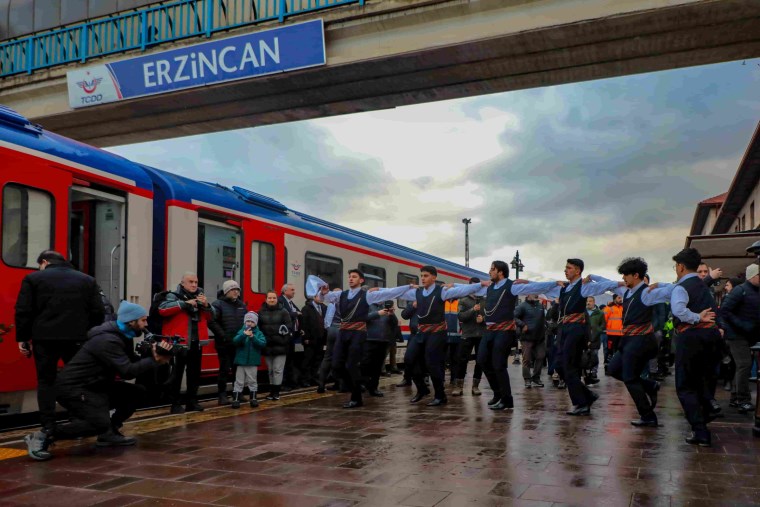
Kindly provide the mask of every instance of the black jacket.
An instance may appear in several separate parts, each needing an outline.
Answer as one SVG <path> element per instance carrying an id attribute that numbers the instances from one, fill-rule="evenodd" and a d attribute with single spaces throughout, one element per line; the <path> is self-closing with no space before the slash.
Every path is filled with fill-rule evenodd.
<path id="1" fill-rule="evenodd" d="M 468 296 L 458 300 L 458 319 L 461 325 L 462 338 L 471 338 L 482 337 L 486 330 L 484 307 L 485 297 Z M 482 316 L 484 320 L 478 324 L 477 320 L 477 314 Z M 480 311 L 476 312 L 473 307 L 477 304 L 481 305 Z"/>
<path id="2" fill-rule="evenodd" d="M 32 340 L 83 341 L 87 339 L 87 330 L 104 322 L 104 310 L 99 288 L 94 278 L 75 270 L 69 263 L 49 264 L 44 270 L 31 273 L 23 279 L 15 308 L 16 340 L 20 342 Z"/>
<path id="3" fill-rule="evenodd" d="M 760 289 L 747 281 L 732 290 L 724 299 L 718 313 L 718 323 L 724 331 L 725 340 L 746 340 L 753 345 L 759 338 L 758 333 L 760 329 Z"/>
<path id="4" fill-rule="evenodd" d="M 288 299 L 283 295 L 278 296 L 278 301 L 282 307 L 289 313 L 291 319 L 291 323 L 289 326 L 292 331 L 299 331 L 294 335 L 299 336 L 303 328 L 302 323 L 302 316 L 298 314 L 301 311 L 294 302 L 293 305 L 296 309 L 296 311 L 292 310 Z"/>
<path id="5" fill-rule="evenodd" d="M 156 361 L 151 357 L 140 359 L 135 355 L 133 341 L 120 332 L 116 322 L 107 322 L 90 330 L 88 334 L 88 339 L 75 355 L 57 376 L 56 383 L 56 390 L 57 394 L 77 393 L 83 390 L 102 392 L 107 392 L 117 375 L 123 380 L 133 379 L 157 365 Z"/>
<path id="6" fill-rule="evenodd" d="M 234 337 L 244 324 L 244 318 L 247 311 L 247 305 L 239 298 L 234 301 L 224 297 L 214 301 L 212 304 L 215 310 L 213 318 L 209 321 L 208 326 L 213 333 L 216 347 L 231 345 Z"/>
<path id="7" fill-rule="evenodd" d="M 523 301 L 516 309 L 514 314 L 516 325 L 522 341 L 535 342 L 544 338 L 545 328 L 545 317 L 544 310 L 539 301 Z M 528 327 L 528 333 L 521 332 L 524 326 Z"/>
<path id="8" fill-rule="evenodd" d="M 318 303 L 321 313 L 314 307 L 310 299 L 302 309 L 302 324 L 304 334 L 304 346 L 313 347 L 320 349 L 326 342 L 326 330 L 324 326 L 324 318 L 327 308 L 324 304 Z M 308 344 L 305 343 L 308 340 Z"/>
<path id="9" fill-rule="evenodd" d="M 398 319 L 394 312 L 384 317 L 378 313 L 384 309 L 384 305 L 376 304 L 371 304 L 369 307 L 369 313 L 367 323 L 367 341 L 375 341 L 393 343 L 397 340 Z"/>
<path id="10" fill-rule="evenodd" d="M 288 329 L 292 329 L 292 322 L 289 312 L 279 304 L 275 307 L 270 307 L 264 302 L 259 311 L 259 317 L 258 326 L 266 338 L 267 344 L 263 350 L 262 355 L 267 356 L 286 355 L 290 346 L 291 336 L 289 332 L 286 334 L 281 334 L 280 330 L 282 325 L 286 326 Z"/>
<path id="11" fill-rule="evenodd" d="M 416 310 L 414 306 L 414 302 L 408 302 L 406 307 L 402 311 L 401 315 L 402 319 L 409 320 L 410 333 L 414 335 L 418 333 L 419 319 Z"/>

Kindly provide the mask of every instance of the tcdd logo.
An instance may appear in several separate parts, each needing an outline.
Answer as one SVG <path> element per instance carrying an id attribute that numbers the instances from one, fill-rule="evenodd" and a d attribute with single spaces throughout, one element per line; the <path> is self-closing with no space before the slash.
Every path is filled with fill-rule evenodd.
<path id="1" fill-rule="evenodd" d="M 301 265 L 300 264 L 292 263 L 292 267 L 294 271 L 299 271 L 301 267 Z"/>
<path id="2" fill-rule="evenodd" d="M 81 97 L 82 104 L 88 104 L 100 102 L 103 98 L 102 94 L 93 95 L 99 85 L 104 78 L 96 77 L 88 81 L 85 79 L 76 83 L 87 95 Z M 88 71 L 87 73 L 88 77 L 90 74 Z"/>

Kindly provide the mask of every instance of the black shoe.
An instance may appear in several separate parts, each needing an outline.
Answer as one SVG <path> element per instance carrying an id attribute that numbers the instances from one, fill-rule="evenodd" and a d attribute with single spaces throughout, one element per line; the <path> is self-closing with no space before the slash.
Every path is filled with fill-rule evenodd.
<path id="1" fill-rule="evenodd" d="M 447 403 L 447 398 L 445 397 L 443 398 L 436 398 L 430 402 L 425 405 L 433 407 L 442 405 Z"/>
<path id="2" fill-rule="evenodd" d="M 566 383 L 562 380 L 560 380 L 557 385 L 556 387 L 559 389 L 563 390 L 567 388 Z"/>
<path id="3" fill-rule="evenodd" d="M 656 381 L 654 384 L 654 387 L 651 393 L 649 393 L 650 403 L 652 410 L 656 407 L 658 399 L 658 393 L 661 387 L 660 383 Z"/>
<path id="4" fill-rule="evenodd" d="M 721 413 L 722 412 L 722 408 L 720 404 L 715 399 L 711 399 L 710 402 L 711 409 L 710 411 L 711 415 L 716 415 Z"/>
<path id="5" fill-rule="evenodd" d="M 411 381 L 403 380 L 403 381 L 395 385 L 395 387 L 407 387 L 412 385 L 412 383 Z"/>
<path id="6" fill-rule="evenodd" d="M 230 402 L 227 398 L 227 397 L 226 393 L 220 393 L 218 396 L 218 405 L 221 406 L 225 406 L 230 404 Z"/>
<path id="7" fill-rule="evenodd" d="M 111 428 L 110 430 L 103 434 L 99 435 L 96 441 L 96 446 L 101 447 L 131 446 L 136 444 L 137 440 L 135 437 L 129 437 L 122 434 L 116 429 Z"/>
<path id="8" fill-rule="evenodd" d="M 636 420 L 631 420 L 631 425 L 638 427 L 658 427 L 659 425 L 656 416 L 652 418 L 648 417 L 649 418 L 640 418 Z"/>
<path id="9" fill-rule="evenodd" d="M 752 411 L 754 407 L 751 403 L 747 402 L 741 404 L 737 407 L 739 412 L 743 414 L 745 414 Z"/>
<path id="10" fill-rule="evenodd" d="M 259 403 L 257 399 L 257 395 L 255 390 L 251 394 L 249 404 L 251 408 L 255 408 L 259 407 Z"/>
<path id="11" fill-rule="evenodd" d="M 361 407 L 363 406 L 363 402 L 359 401 L 349 401 L 343 405 L 343 408 L 347 409 L 351 409 Z"/>
<path id="12" fill-rule="evenodd" d="M 588 404 L 588 407 L 586 408 L 590 409 L 593 404 L 599 399 L 599 395 L 595 393 L 591 392 L 590 395 L 591 395 L 591 399 Z"/>
<path id="13" fill-rule="evenodd" d="M 571 410 L 566 412 L 567 415 L 576 416 L 586 416 L 590 415 L 590 407 L 588 406 L 578 406 L 580 407 L 575 407 Z"/>
<path id="14" fill-rule="evenodd" d="M 178 404 L 173 404 L 170 409 L 170 414 L 184 414 L 185 412 L 185 408 Z"/>
<path id="15" fill-rule="evenodd" d="M 234 409 L 239 409 L 241 405 L 240 401 L 241 393 L 237 392 L 233 392 L 233 399 L 231 404 L 231 408 Z"/>
<path id="16" fill-rule="evenodd" d="M 316 392 L 320 394 L 322 394 L 326 392 L 326 390 L 325 386 L 321 385 L 319 385 Z"/>
<path id="17" fill-rule="evenodd" d="M 338 391 L 339 389 L 339 385 L 338 387 L 337 383 L 330 386 L 326 387 L 325 386 L 325 390 L 334 391 Z"/>
<path id="18" fill-rule="evenodd" d="M 544 383 L 542 381 L 538 380 L 532 380 L 532 386 L 541 388 L 545 387 Z"/>
<path id="19" fill-rule="evenodd" d="M 490 406 L 489 405 L 489 409 L 494 410 L 502 410 L 514 408 L 511 406 L 507 403 L 502 402 L 501 400 L 494 404 Z"/>
<path id="20" fill-rule="evenodd" d="M 501 398 L 501 395 L 498 393 L 494 392 L 494 396 L 493 397 L 487 404 L 489 406 L 494 405 L 500 402 Z"/>
<path id="21" fill-rule="evenodd" d="M 276 385 L 272 385 L 269 394 L 265 399 L 272 401 L 278 401 L 280 398 L 280 394 L 281 386 Z"/>
<path id="22" fill-rule="evenodd" d="M 693 445 L 698 445 L 702 447 L 711 447 L 711 439 L 709 433 L 706 435 L 700 435 L 698 436 L 696 432 L 692 432 L 690 436 L 685 438 L 686 443 Z"/>
<path id="23" fill-rule="evenodd" d="M 375 397 L 384 397 L 384 393 L 378 390 L 371 390 L 373 391 L 369 391 L 369 395 Z"/>
<path id="24" fill-rule="evenodd" d="M 411 397 L 410 403 L 416 403 L 420 401 L 426 396 L 430 394 L 430 390 L 425 390 L 427 391 L 422 391 L 417 393 L 412 399 Z"/>
<path id="25" fill-rule="evenodd" d="M 597 384 L 601 381 L 597 378 L 593 377 L 586 377 L 585 382 L 586 385 L 592 385 Z"/>
<path id="26" fill-rule="evenodd" d="M 288 392 L 293 391 L 294 387 L 289 385 L 281 385 L 280 387 L 282 392 Z"/>
<path id="27" fill-rule="evenodd" d="M 191 401 L 193 402 L 188 402 L 185 407 L 186 412 L 200 412 L 204 411 L 204 408 L 196 401 Z"/>
<path id="28" fill-rule="evenodd" d="M 525 388 L 528 389 L 532 388 L 532 382 L 530 380 L 526 380 L 528 381 L 525 381 Z"/>

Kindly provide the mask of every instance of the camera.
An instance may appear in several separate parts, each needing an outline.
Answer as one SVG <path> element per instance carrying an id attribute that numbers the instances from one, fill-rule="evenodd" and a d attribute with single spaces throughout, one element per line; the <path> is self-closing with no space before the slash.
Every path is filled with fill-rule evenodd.
<path id="1" fill-rule="evenodd" d="M 384 308 L 389 310 L 393 308 L 394 304 L 393 301 L 389 300 L 384 302 Z"/>
<path id="2" fill-rule="evenodd" d="M 155 343 L 157 345 L 161 342 L 169 342 L 172 346 L 171 350 L 167 350 L 161 347 L 156 347 L 157 354 L 168 356 L 177 356 L 187 352 L 187 346 L 181 344 L 187 340 L 177 335 L 170 336 L 147 333 L 144 339 L 135 346 L 135 351 L 142 357 L 152 357 L 152 348 Z"/>

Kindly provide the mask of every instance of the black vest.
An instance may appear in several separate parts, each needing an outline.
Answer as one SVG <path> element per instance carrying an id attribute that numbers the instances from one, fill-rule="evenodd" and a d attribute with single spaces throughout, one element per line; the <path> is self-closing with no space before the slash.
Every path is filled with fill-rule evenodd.
<path id="1" fill-rule="evenodd" d="M 417 288 L 416 295 L 417 308 L 416 313 L 419 317 L 419 324 L 437 324 L 445 321 L 445 302 L 442 298 L 442 286 L 437 286 L 427 297 L 423 295 L 423 287 Z"/>
<path id="2" fill-rule="evenodd" d="M 369 314 L 369 305 L 366 298 L 366 291 L 362 290 L 352 299 L 350 301 L 348 297 L 349 291 L 345 289 L 341 294 L 338 308 L 341 318 L 341 322 L 366 322 Z"/>
<path id="3" fill-rule="evenodd" d="M 560 289 L 560 317 L 577 313 L 586 313 L 586 299 L 581 295 L 582 281 L 579 279 L 576 284 L 571 290 L 567 291 L 565 286 Z"/>
<path id="4" fill-rule="evenodd" d="M 716 312 L 714 299 L 709 289 L 705 284 L 697 275 L 686 280 L 680 284 L 687 292 L 689 299 L 687 307 L 691 312 L 698 314 L 704 310 L 710 308 Z M 682 322 L 674 317 L 674 323 L 676 326 Z"/>
<path id="5" fill-rule="evenodd" d="M 488 286 L 485 302 L 485 321 L 489 323 L 498 323 L 506 321 L 514 320 L 514 313 L 517 300 L 517 296 L 511 294 L 512 280 L 506 280 L 503 286 L 499 289 L 495 289 L 493 284 Z"/>
<path id="6" fill-rule="evenodd" d="M 652 318 L 653 308 L 645 305 L 641 301 L 641 296 L 644 290 L 646 290 L 648 286 L 644 283 L 637 291 L 627 298 L 623 297 L 623 326 L 633 325 L 648 324 L 652 322 Z"/>

